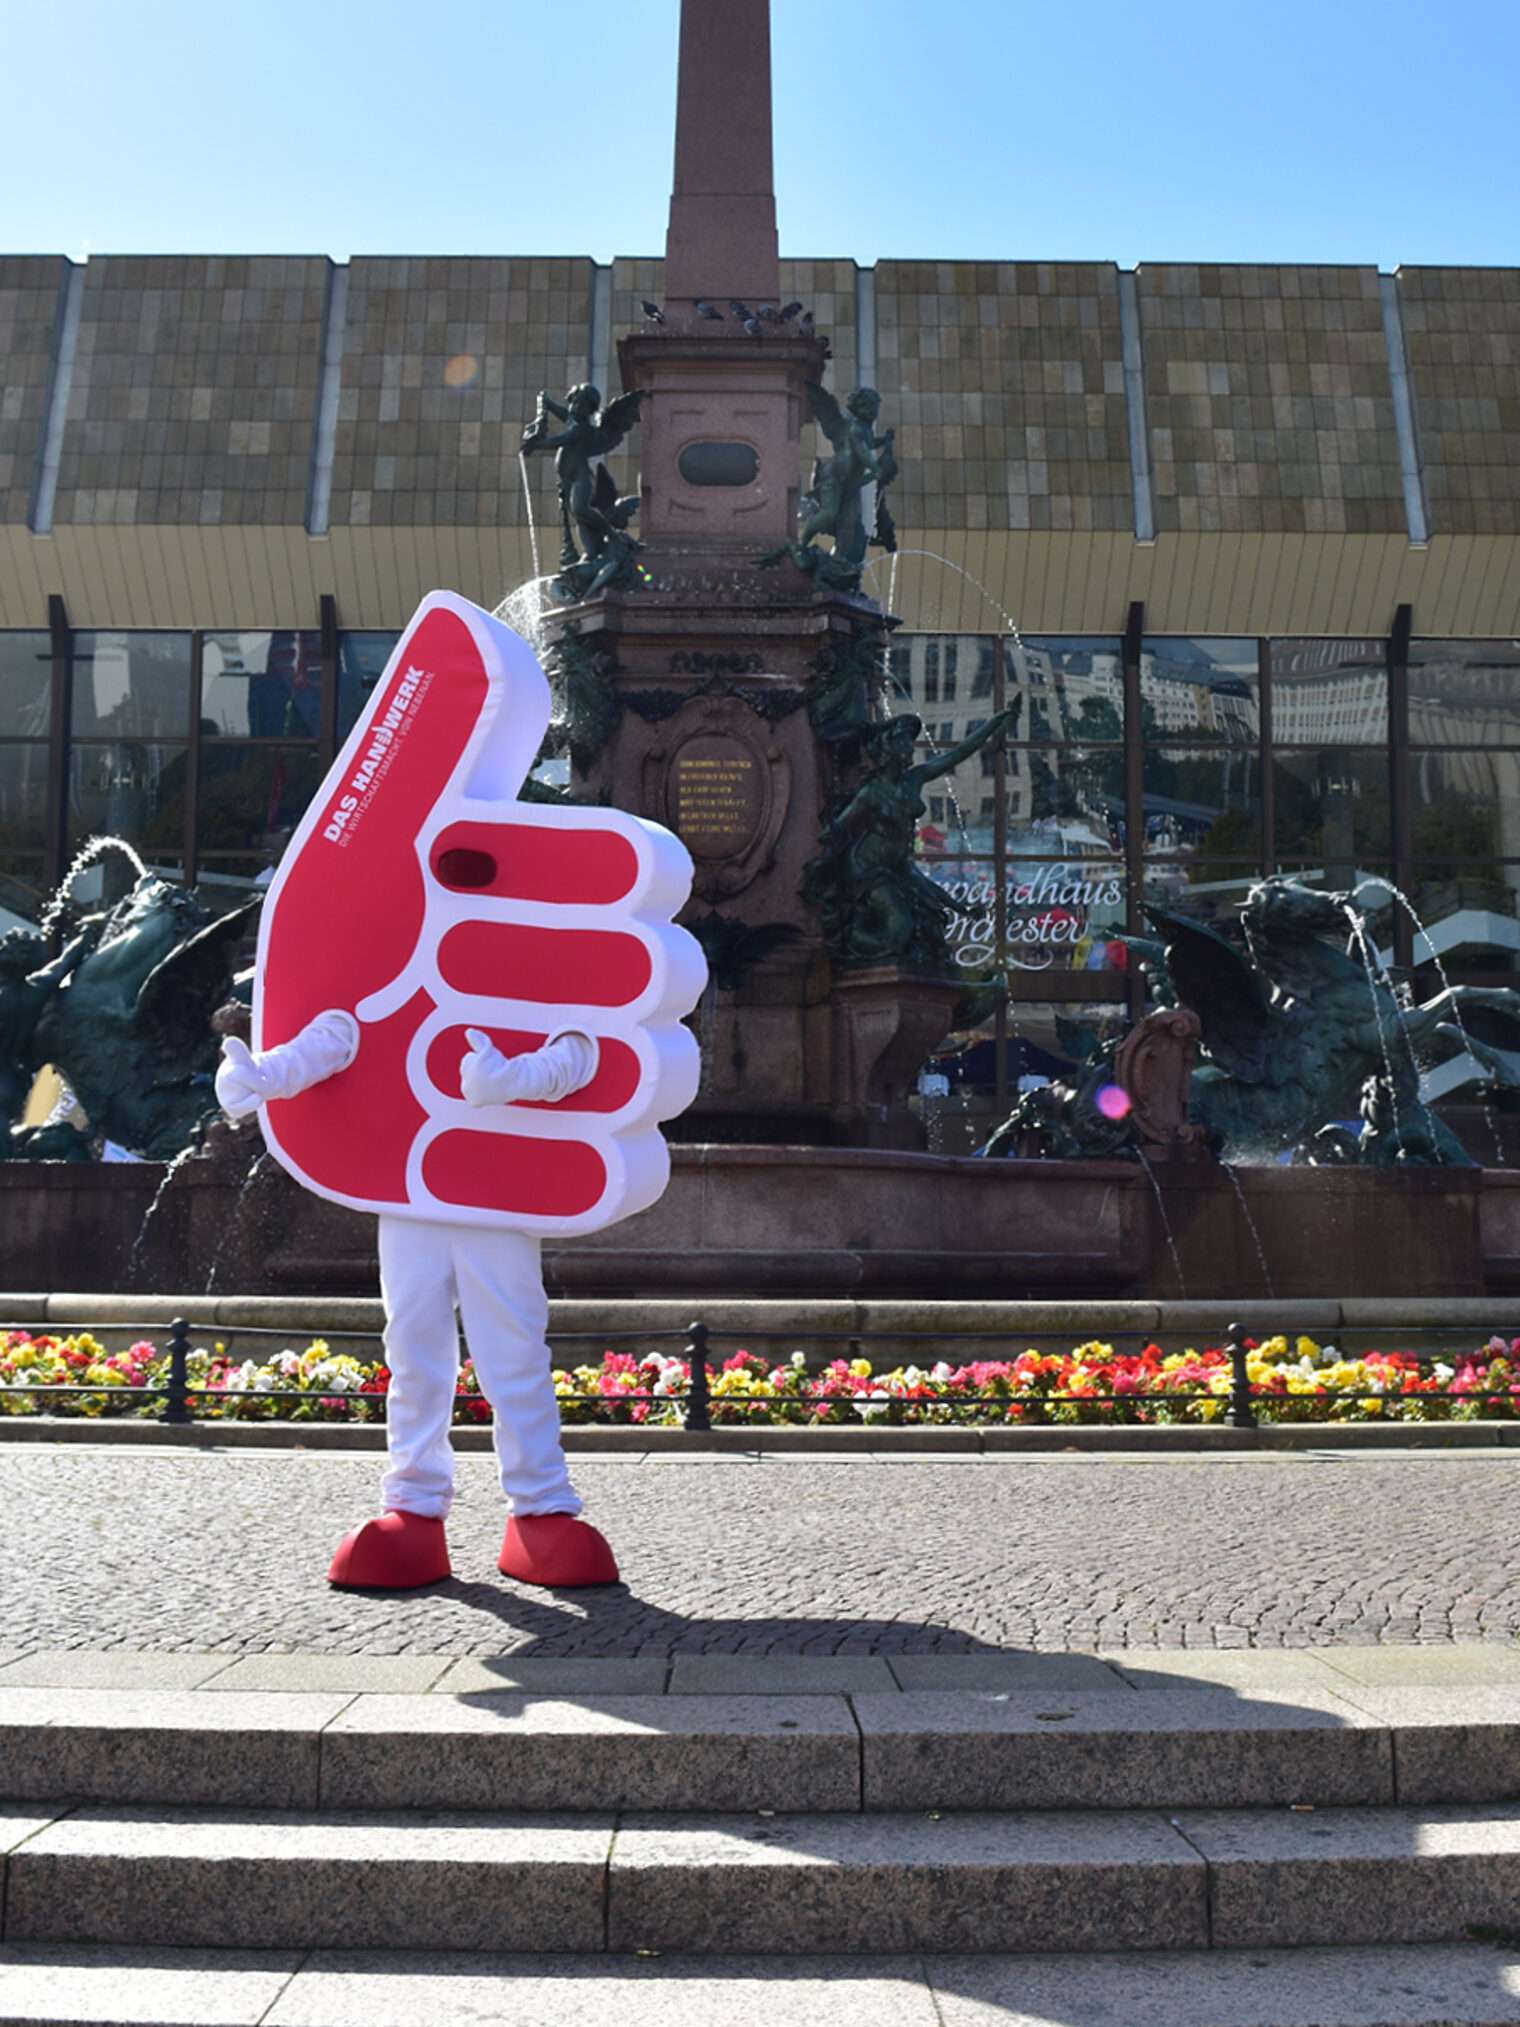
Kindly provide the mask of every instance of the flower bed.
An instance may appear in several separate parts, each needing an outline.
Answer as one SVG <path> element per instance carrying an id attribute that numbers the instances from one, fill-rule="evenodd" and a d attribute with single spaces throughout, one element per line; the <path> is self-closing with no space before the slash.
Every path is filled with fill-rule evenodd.
<path id="1" fill-rule="evenodd" d="M 1218 1347 L 1167 1353 L 1153 1343 L 1132 1354 L 1093 1340 L 1064 1355 L 1028 1350 L 1008 1358 L 877 1371 L 865 1357 L 810 1370 L 800 1350 L 778 1361 L 741 1349 L 709 1371 L 713 1424 L 973 1423 L 1207 1423 L 1227 1420 L 1232 1377 L 1229 1350 Z M 1334 1347 L 1278 1336 L 1247 1347 L 1255 1413 L 1262 1422 L 1475 1420 L 1520 1417 L 1520 1342 L 1494 1337 L 1476 1351 L 1423 1359 L 1404 1351 L 1346 1355 Z M 388 1369 L 338 1352 L 319 1338 L 301 1353 L 285 1349 L 261 1363 L 231 1359 L 220 1345 L 189 1352 L 189 1406 L 197 1419 L 383 1421 Z M 0 1413 L 160 1416 L 163 1402 L 135 1390 L 168 1387 L 169 1354 L 146 1341 L 109 1353 L 88 1332 L 62 1337 L 14 1332 L 0 1335 Z M 690 1375 L 684 1358 L 606 1352 L 598 1363 L 553 1372 L 564 1422 L 679 1425 Z M 456 1386 L 455 1423 L 487 1422 L 491 1413 L 468 1360 Z M 42 1391 L 56 1386 L 82 1389 L 69 1395 Z"/>

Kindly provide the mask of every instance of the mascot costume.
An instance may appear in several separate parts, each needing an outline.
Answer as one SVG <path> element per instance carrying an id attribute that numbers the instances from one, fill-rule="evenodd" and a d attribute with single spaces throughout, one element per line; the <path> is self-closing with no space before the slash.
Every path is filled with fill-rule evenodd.
<path id="1" fill-rule="evenodd" d="M 235 1119 L 257 1110 L 269 1151 L 299 1182 L 325 1198 L 377 1214 L 389 1392 L 384 1510 L 340 1543 L 328 1579 L 345 1587 L 401 1590 L 449 1575 L 445 1525 L 453 1490 L 452 1418 L 459 1358 L 455 1304 L 494 1423 L 495 1456 L 511 1512 L 498 1566 L 512 1578 L 553 1587 L 615 1581 L 618 1568 L 605 1538 L 584 1520 L 565 1464 L 545 1333 L 549 1314 L 539 1260 L 542 1236 L 590 1232 L 654 1203 L 668 1181 L 669 1155 L 657 1125 L 692 1102 L 700 1074 L 696 1041 L 680 1023 L 706 982 L 700 946 L 671 920 L 690 892 L 691 860 L 677 838 L 622 811 L 517 801 L 551 713 L 548 682 L 517 634 L 461 598 L 439 592 L 424 600 L 283 859 L 262 910 L 251 1046 L 227 1039 L 217 1096 Z"/>

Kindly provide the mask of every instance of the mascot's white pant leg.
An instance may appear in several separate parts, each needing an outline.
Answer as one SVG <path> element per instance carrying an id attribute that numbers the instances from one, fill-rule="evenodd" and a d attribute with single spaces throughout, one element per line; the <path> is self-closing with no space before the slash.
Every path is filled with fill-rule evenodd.
<path id="1" fill-rule="evenodd" d="M 571 1485 L 559 1435 L 559 1419 L 545 1334 L 548 1318 L 537 1237 L 517 1232 L 380 1216 L 379 1253 L 386 1318 L 384 1346 L 391 1377 L 387 1416 L 390 1465 L 383 1482 L 383 1505 L 441 1519 L 453 1500 L 454 1460 L 450 1432 L 460 1351 L 453 1307 L 457 1299 L 470 1355 L 495 1419 L 494 1439 L 502 1487 L 516 1514 L 580 1513 L 582 1503 Z"/>

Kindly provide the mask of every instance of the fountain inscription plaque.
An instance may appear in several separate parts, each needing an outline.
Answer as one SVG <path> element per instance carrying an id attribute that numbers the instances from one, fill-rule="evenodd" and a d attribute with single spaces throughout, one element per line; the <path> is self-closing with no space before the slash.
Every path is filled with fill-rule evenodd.
<path id="1" fill-rule="evenodd" d="M 750 884 L 771 861 L 789 801 L 790 767 L 769 726 L 737 698 L 694 699 L 670 720 L 663 739 L 646 754 L 646 810 L 679 834 L 696 863 L 695 892 L 707 900 L 733 894 Z"/>
<path id="2" fill-rule="evenodd" d="M 719 860 L 742 856 L 764 816 L 767 797 L 760 764 L 747 747 L 722 735 L 699 735 L 687 742 L 672 764 L 676 830 L 696 859 Z"/>

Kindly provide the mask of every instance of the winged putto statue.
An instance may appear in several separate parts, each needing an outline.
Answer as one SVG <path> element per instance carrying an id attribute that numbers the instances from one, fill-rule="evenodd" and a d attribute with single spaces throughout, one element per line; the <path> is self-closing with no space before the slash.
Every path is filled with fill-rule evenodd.
<path id="1" fill-rule="evenodd" d="M 892 554 L 896 548 L 896 532 L 883 492 L 898 472 L 892 428 L 879 435 L 874 428 L 880 411 L 880 395 L 871 387 L 856 388 L 842 412 L 833 394 L 819 383 L 807 382 L 812 416 L 833 447 L 831 457 L 815 462 L 812 489 L 802 500 L 798 538 L 758 558 L 761 567 L 774 565 L 789 555 L 798 567 L 828 589 L 856 591 L 868 548 L 872 543 Z M 867 529 L 864 497 L 868 488 L 875 488 L 870 525 Z M 817 536 L 832 536 L 832 552 L 817 547 Z"/>
<path id="2" fill-rule="evenodd" d="M 624 394 L 602 408 L 600 390 L 586 383 L 570 389 L 562 405 L 541 391 L 536 416 L 523 430 L 522 453 L 554 450 L 563 535 L 559 573 L 550 589 L 571 602 L 592 597 L 607 587 L 635 582 L 638 544 L 626 531 L 639 503 L 637 494 L 620 497 L 602 458 L 620 444 L 637 418 L 644 390 Z M 567 425 L 555 434 L 548 431 L 551 416 Z"/>

